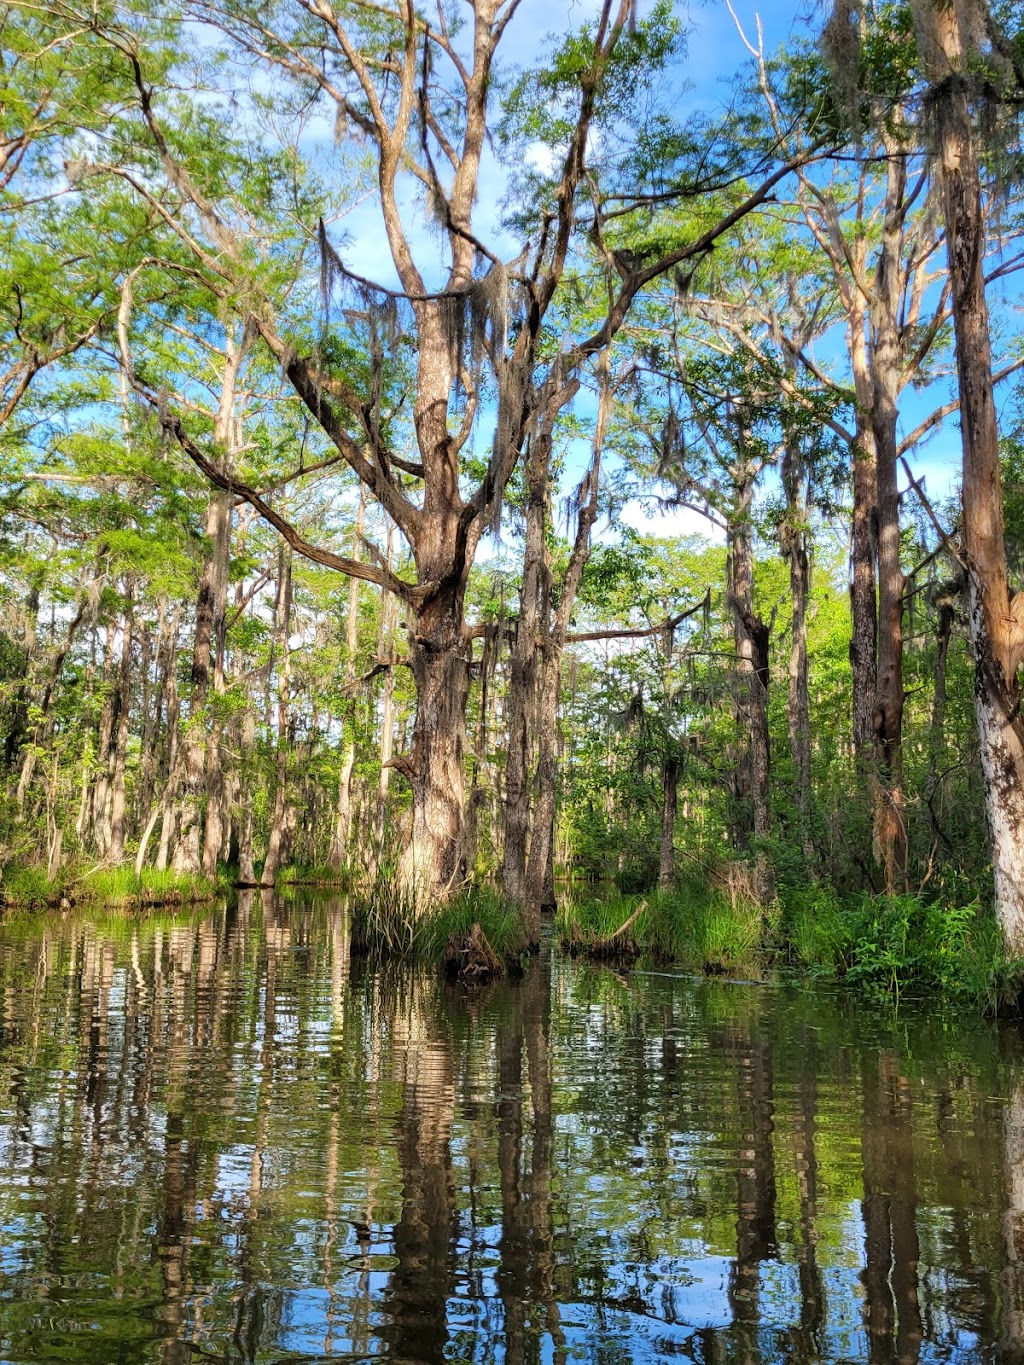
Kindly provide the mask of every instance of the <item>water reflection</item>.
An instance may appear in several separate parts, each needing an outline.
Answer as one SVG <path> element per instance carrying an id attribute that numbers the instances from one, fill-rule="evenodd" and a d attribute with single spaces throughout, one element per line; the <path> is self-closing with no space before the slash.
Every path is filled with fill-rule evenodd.
<path id="1" fill-rule="evenodd" d="M 520 1362 L 691 1360 L 697 1362 L 1024 1360 L 1024 1057 L 1017 1032 L 905 1011 L 897 1019 L 826 994 L 588 968 L 543 954 L 523 981 L 471 995 L 399 970 L 375 972 L 350 955 L 346 906 L 249 893 L 212 913 L 187 917 L 12 920 L 0 927 L 0 1357 L 6 1362 L 256 1362 L 349 1360 Z"/>

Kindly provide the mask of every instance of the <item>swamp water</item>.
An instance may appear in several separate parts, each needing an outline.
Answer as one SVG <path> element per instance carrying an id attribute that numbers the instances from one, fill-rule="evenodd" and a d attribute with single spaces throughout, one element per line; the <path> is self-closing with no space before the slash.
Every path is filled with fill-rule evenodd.
<path id="1" fill-rule="evenodd" d="M 898 1016 L 825 990 L 753 986 L 591 967 L 545 952 L 523 980 L 468 994 L 425 975 L 375 970 L 349 956 L 347 914 L 337 903 L 245 895 L 233 906 L 172 919 L 119 917 L 15 918 L 0 924 L 0 1361 L 149 1364 L 153 1362 L 490 1361 L 494 1362 L 1024 1360 L 1024 1045 L 1019 1031 L 904 1006 Z"/>

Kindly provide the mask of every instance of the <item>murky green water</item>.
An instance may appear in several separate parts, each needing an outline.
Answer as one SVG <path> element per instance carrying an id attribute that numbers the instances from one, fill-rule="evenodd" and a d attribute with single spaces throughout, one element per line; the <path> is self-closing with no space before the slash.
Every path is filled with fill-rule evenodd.
<path id="1" fill-rule="evenodd" d="M 906 1009 L 896 1018 L 829 993 L 615 973 L 542 957 L 524 981 L 473 996 L 350 960 L 343 908 L 244 897 L 236 909 L 172 920 L 14 920 L 0 926 L 0 1357 L 4 1362 L 401 1361 L 926 1361 L 1024 1359 L 1024 1048 L 1016 1031 Z"/>

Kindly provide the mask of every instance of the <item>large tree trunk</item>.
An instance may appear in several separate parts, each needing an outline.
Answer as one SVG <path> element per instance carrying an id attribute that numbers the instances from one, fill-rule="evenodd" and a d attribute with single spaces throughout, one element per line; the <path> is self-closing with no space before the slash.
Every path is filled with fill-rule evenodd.
<path id="1" fill-rule="evenodd" d="M 729 597 L 734 623 L 734 642 L 737 664 L 737 715 L 740 733 L 735 789 L 739 811 L 737 831 L 741 848 L 748 846 L 751 834 L 758 842 L 771 838 L 770 786 L 770 745 L 767 710 L 769 677 L 769 627 L 755 614 L 753 590 L 753 554 L 751 525 L 754 479 L 750 468 L 740 468 L 735 478 L 735 503 L 728 530 L 729 548 Z M 774 895 L 773 877 L 765 849 L 760 848 L 755 861 L 759 897 L 766 902 Z"/>
<path id="2" fill-rule="evenodd" d="M 463 838 L 463 756 L 465 717 L 469 686 L 468 643 L 463 637 L 465 583 L 461 581 L 438 594 L 416 613 L 410 637 L 410 660 L 418 698 L 409 756 L 394 763 L 408 775 L 413 795 L 411 838 L 402 859 L 402 881 L 417 905 L 426 907 L 433 898 L 445 898 L 465 877 Z"/>
<path id="3" fill-rule="evenodd" d="M 859 294 L 848 320 L 848 338 L 856 396 L 856 440 L 851 452 L 853 499 L 850 590 L 852 621 L 850 652 L 852 680 L 853 731 L 855 757 L 858 770 L 864 777 L 870 771 L 874 730 L 873 721 L 876 687 L 876 634 L 877 630 L 875 568 L 875 506 L 877 490 L 875 437 L 870 417 L 873 395 L 865 333 L 865 306 Z"/>
<path id="4" fill-rule="evenodd" d="M 409 662 L 416 690 L 417 704 L 409 753 L 393 761 L 411 782 L 412 810 L 410 837 L 401 861 L 400 876 L 407 895 L 421 911 L 446 896 L 464 879 L 464 782 L 462 764 L 471 643 L 465 637 L 465 593 L 477 530 L 459 491 L 459 460 L 448 425 L 448 413 L 460 361 L 452 331 L 450 302 L 446 299 L 419 302 L 415 307 L 419 348 L 414 418 L 424 473 L 423 503 L 412 538 L 417 582 L 430 587 L 412 603 L 409 613 Z M 467 255 L 459 269 L 471 275 L 471 260 Z"/>
<path id="5" fill-rule="evenodd" d="M 546 642 L 541 661 L 537 702 L 537 747 L 536 788 L 526 878 L 526 899 L 527 913 L 525 925 L 528 940 L 534 947 L 540 943 L 540 914 L 555 907 L 553 876 L 557 764 L 558 708 L 561 683 L 563 647 L 557 629 Z"/>
<path id="6" fill-rule="evenodd" d="M 788 669 L 787 722 L 795 779 L 796 802 L 800 844 L 810 876 L 816 874 L 817 856 L 812 835 L 812 782 L 807 619 L 811 580 L 811 538 L 808 524 L 809 500 L 807 470 L 796 449 L 787 448 L 782 459 L 782 478 L 786 496 L 787 512 L 781 535 L 781 551 L 789 566 L 791 604 L 792 608 L 791 639 Z"/>
<path id="7" fill-rule="evenodd" d="M 523 572 L 515 643 L 510 662 L 507 707 L 510 721 L 505 776 L 505 833 L 503 864 L 503 893 L 508 902 L 522 911 L 527 939 L 539 941 L 539 912 L 528 906 L 526 882 L 531 828 L 531 777 L 536 743 L 544 729 L 537 721 L 537 692 L 540 661 L 539 634 L 547 629 L 550 588 L 546 538 L 551 437 L 548 423 L 532 443 L 526 470 L 527 498 Z"/>
<path id="8" fill-rule="evenodd" d="M 985 232 L 979 173 L 963 72 L 968 60 L 971 35 L 962 33 L 958 7 L 939 8 L 921 0 L 919 19 L 931 40 L 932 82 L 955 334 L 963 451 L 963 517 L 975 678 L 975 708 L 994 867 L 996 911 L 1007 953 L 1015 957 L 1024 955 L 1024 733 L 1020 717 L 1021 694 L 1017 678 L 1024 637 L 1024 597 L 1010 597 L 1004 537 L 998 427 L 993 392 L 990 331 L 984 279 Z"/>
<path id="9" fill-rule="evenodd" d="M 282 544 L 280 551 L 275 617 L 275 649 L 277 676 L 277 748 L 275 793 L 266 855 L 261 880 L 264 885 L 272 885 L 280 868 L 289 855 L 293 816 L 288 800 L 289 756 L 290 664 L 289 638 L 292 592 L 291 549 Z"/>
<path id="10" fill-rule="evenodd" d="M 901 377 L 899 319 L 906 168 L 898 146 L 888 143 L 887 186 L 881 249 L 876 273 L 871 313 L 872 333 L 871 362 L 874 396 L 871 412 L 876 451 L 878 584 L 877 665 L 872 721 L 874 752 L 872 779 L 874 856 L 882 869 L 887 893 L 906 890 L 908 847 L 903 788 L 902 734 L 903 704 L 903 609 L 904 577 L 901 564 L 898 478 L 897 403 Z"/>
<path id="11" fill-rule="evenodd" d="M 610 413 L 611 395 L 607 351 L 601 352 L 597 366 L 601 389 L 590 467 L 578 491 L 579 513 L 573 547 L 552 618 L 553 584 L 547 529 L 550 517 L 550 474 L 553 430 L 559 413 L 579 388 L 576 378 L 554 384 L 549 394 L 542 428 L 533 439 L 527 470 L 528 500 L 521 607 L 509 687 L 509 753 L 506 769 L 504 869 L 505 897 L 522 909 L 525 938 L 532 947 L 540 944 L 541 910 L 554 904 L 553 856 L 556 795 L 557 720 L 564 645 L 570 617 L 590 551 L 590 537 L 596 514 L 601 456 Z M 536 758 L 535 780 L 531 785 L 531 759 Z"/>
<path id="12" fill-rule="evenodd" d="M 108 856 L 112 863 L 119 863 L 124 855 L 126 809 L 125 775 L 131 701 L 131 653 L 133 638 L 133 618 L 131 592 L 129 585 L 122 630 L 122 649 L 118 676 L 116 709 L 117 715 L 111 763 L 109 840 Z"/>

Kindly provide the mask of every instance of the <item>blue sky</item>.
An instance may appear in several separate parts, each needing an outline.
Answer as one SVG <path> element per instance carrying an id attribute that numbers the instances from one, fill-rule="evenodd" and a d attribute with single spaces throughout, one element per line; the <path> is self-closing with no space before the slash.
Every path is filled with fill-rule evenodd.
<path id="1" fill-rule="evenodd" d="M 678 101 L 681 114 L 693 109 L 711 111 L 730 102 L 737 71 L 749 60 L 736 21 L 749 41 L 756 43 L 760 18 L 766 53 L 793 36 L 813 34 L 823 21 L 825 6 L 733 0 L 732 13 L 725 0 L 709 0 L 686 9 L 690 31 L 684 76 L 689 88 L 680 90 Z M 526 63 L 535 57 L 547 34 L 581 23 L 595 13 L 599 0 L 524 0 L 504 44 L 504 61 Z M 361 274 L 387 284 L 396 282 L 377 204 L 371 195 L 362 201 L 332 229 L 347 262 Z M 954 491 L 961 459 L 959 432 L 955 418 L 948 420 L 914 455 L 913 464 L 933 499 L 941 500 Z M 520 244 L 502 234 L 498 226 L 504 174 L 492 157 L 483 168 L 477 212 L 478 235 L 511 258 Z M 625 521 L 656 534 L 708 533 L 708 524 L 697 515 L 680 511 L 650 518 L 637 504 L 626 510 Z M 921 392 L 906 390 L 902 403 L 903 431 L 909 430 L 949 395 L 948 378 Z M 429 230 L 424 224 L 411 233 L 416 254 L 427 264 L 437 252 Z M 817 354 L 826 363 L 838 358 L 843 348 L 841 335 L 827 340 Z M 567 479 L 578 478 L 585 454 L 581 448 L 578 461 L 569 458 Z M 310 139 L 333 139 L 333 131 L 325 127 L 308 129 Z M 1002 293 L 1003 311 L 1015 312 L 1015 293 Z M 998 401 L 1004 409 L 1011 401 L 1012 382 L 1004 385 Z M 411 206 L 418 192 L 411 184 L 407 190 L 411 222 L 420 215 Z"/>

